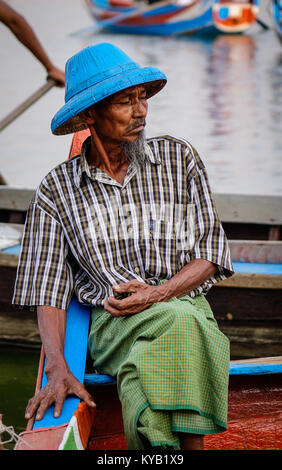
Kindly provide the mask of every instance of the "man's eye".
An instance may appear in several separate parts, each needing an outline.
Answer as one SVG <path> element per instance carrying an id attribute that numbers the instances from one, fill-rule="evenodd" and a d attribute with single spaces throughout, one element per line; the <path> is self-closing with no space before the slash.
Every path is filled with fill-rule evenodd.
<path id="1" fill-rule="evenodd" d="M 121 101 L 115 104 L 125 105 L 129 105 L 130 104 L 130 100 L 125 100 L 127 101 Z"/>

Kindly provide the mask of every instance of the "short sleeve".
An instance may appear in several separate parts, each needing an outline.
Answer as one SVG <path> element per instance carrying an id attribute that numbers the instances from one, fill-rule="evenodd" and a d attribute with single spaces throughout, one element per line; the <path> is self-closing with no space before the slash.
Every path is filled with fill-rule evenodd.
<path id="1" fill-rule="evenodd" d="M 68 246 L 61 226 L 56 216 L 56 212 L 53 206 L 46 187 L 43 186 L 40 191 L 30 205 L 26 219 L 22 242 L 12 303 L 19 306 L 25 306 L 31 309 L 36 306 L 51 306 L 62 309 L 67 309 L 73 290 L 73 276 L 71 264 L 68 261 Z"/>
<path id="2" fill-rule="evenodd" d="M 213 283 L 231 276 L 233 273 L 233 268 L 227 238 L 219 218 L 213 199 L 206 170 L 196 150 L 192 146 L 192 150 L 194 162 L 192 176 L 189 182 L 189 199 L 192 204 L 194 212 L 194 225 L 195 235 L 193 248 L 188 255 L 189 259 L 205 259 L 213 263 L 218 266 L 218 272 L 209 280 Z"/>

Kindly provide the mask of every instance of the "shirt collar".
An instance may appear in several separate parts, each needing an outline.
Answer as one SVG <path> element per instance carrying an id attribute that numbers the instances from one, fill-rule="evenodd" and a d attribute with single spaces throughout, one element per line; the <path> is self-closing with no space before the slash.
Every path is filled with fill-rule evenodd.
<path id="1" fill-rule="evenodd" d="M 75 178 L 77 186 L 80 186 L 83 174 L 86 174 L 90 179 L 95 179 L 98 169 L 92 166 L 90 167 L 87 160 L 87 153 L 90 145 L 91 139 L 90 135 L 83 143 L 82 145 L 80 159 L 80 164 L 77 170 L 77 178 Z M 145 141 L 145 152 L 149 159 L 152 164 L 160 164 L 161 162 L 160 156 L 154 153 L 150 145 Z"/>
<path id="2" fill-rule="evenodd" d="M 148 143 L 147 140 L 145 144 L 145 149 L 146 155 L 147 155 L 149 159 L 152 164 L 159 164 L 161 163 L 161 159 L 158 153 L 156 152 L 154 153 L 151 147 Z"/>

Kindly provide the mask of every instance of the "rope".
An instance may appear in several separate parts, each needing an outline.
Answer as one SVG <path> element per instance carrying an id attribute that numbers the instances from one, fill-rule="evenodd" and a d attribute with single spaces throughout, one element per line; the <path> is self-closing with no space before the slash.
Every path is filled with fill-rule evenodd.
<path id="1" fill-rule="evenodd" d="M 7 426 L 3 424 L 1 418 L 1 414 L 0 416 L 0 437 L 2 433 L 7 433 L 11 436 L 10 437 L 9 439 L 5 441 L 1 441 L 1 438 L 0 441 L 0 446 L 15 441 L 16 444 L 19 441 L 23 442 L 26 445 L 32 449 L 32 448 L 33 447 L 20 436 L 15 433 L 13 426 Z"/>

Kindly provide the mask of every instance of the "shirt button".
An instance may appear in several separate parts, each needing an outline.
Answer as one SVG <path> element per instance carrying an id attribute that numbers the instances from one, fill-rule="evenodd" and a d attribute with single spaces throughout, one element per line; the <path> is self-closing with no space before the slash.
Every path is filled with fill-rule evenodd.
<path id="1" fill-rule="evenodd" d="M 126 188 L 123 188 L 121 191 L 122 194 L 126 194 L 127 191 Z"/>
<path id="2" fill-rule="evenodd" d="M 128 226 L 128 233 L 132 233 L 132 226 Z"/>
<path id="3" fill-rule="evenodd" d="M 140 268 L 139 267 L 135 267 L 135 269 L 134 269 L 137 274 L 140 274 Z"/>

